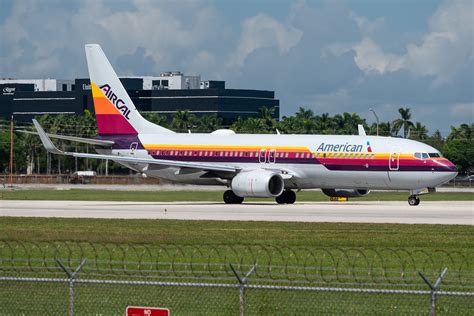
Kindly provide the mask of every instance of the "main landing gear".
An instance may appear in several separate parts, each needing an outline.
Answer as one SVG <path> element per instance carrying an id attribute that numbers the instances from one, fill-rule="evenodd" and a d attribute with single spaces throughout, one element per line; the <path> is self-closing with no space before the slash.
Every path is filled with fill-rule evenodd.
<path id="1" fill-rule="evenodd" d="M 408 200 L 408 204 L 411 206 L 416 206 L 420 204 L 420 198 L 419 200 L 418 196 L 412 195 L 410 196 L 409 196 Z"/>
<path id="2" fill-rule="evenodd" d="M 279 204 L 291 204 L 295 203 L 296 199 L 296 195 L 294 191 L 287 189 L 288 190 L 284 190 L 281 195 L 275 198 L 276 202 Z"/>
<path id="3" fill-rule="evenodd" d="M 242 197 L 237 196 L 232 190 L 228 190 L 224 192 L 223 197 L 225 204 L 241 204 L 244 200 L 244 198 Z"/>

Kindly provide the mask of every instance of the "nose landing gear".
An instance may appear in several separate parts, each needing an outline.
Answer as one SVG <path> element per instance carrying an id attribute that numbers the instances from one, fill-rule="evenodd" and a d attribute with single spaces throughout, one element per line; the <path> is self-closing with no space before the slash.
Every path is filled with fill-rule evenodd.
<path id="1" fill-rule="evenodd" d="M 416 206 L 420 204 L 420 200 L 417 196 L 413 195 L 411 195 L 408 199 L 408 204 L 411 206 Z"/>

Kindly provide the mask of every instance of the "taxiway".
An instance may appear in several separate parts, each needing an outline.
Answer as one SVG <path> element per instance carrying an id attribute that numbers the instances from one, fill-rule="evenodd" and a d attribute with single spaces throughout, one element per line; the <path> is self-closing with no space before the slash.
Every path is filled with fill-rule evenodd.
<path id="1" fill-rule="evenodd" d="M 0 216 L 39 217 L 86 218 L 156 219 L 201 220 L 271 221 L 310 222 L 343 222 L 366 223 L 434 224 L 451 224 L 474 225 L 474 207 L 472 201 L 454 201 L 436 202 L 422 201 L 421 205 L 414 207 L 409 206 L 406 202 L 321 202 L 307 203 L 303 202 L 292 205 L 280 205 L 272 203 L 248 203 L 240 205 L 226 205 L 222 203 L 199 203 L 193 202 L 157 203 L 147 202 L 142 203 L 134 202 L 106 202 L 84 201 L 25 201 L 3 200 L 0 203 Z"/>

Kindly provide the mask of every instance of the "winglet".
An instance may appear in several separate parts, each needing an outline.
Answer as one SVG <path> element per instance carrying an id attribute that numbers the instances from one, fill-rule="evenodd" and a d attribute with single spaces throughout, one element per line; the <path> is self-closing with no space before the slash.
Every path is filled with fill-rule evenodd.
<path id="1" fill-rule="evenodd" d="M 361 136 L 366 136 L 366 133 L 364 128 L 363 125 L 359 124 L 358 125 L 358 134 Z"/>
<path id="2" fill-rule="evenodd" d="M 36 119 L 33 119 L 33 123 L 36 129 L 41 140 L 43 145 L 47 151 L 53 154 L 63 154 L 65 153 L 61 151 L 55 147 L 55 146 L 50 139 L 46 134 L 41 126 L 37 121 Z"/>

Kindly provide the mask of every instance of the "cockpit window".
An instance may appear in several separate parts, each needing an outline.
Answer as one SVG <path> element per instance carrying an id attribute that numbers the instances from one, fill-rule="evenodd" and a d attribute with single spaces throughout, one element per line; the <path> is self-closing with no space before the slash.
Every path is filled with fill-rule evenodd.
<path id="1" fill-rule="evenodd" d="M 431 157 L 432 158 L 436 158 L 440 157 L 440 154 L 438 153 L 424 153 L 416 152 L 415 154 L 414 152 L 414 157 L 418 159 L 423 159 L 423 160 L 427 159 Z"/>

